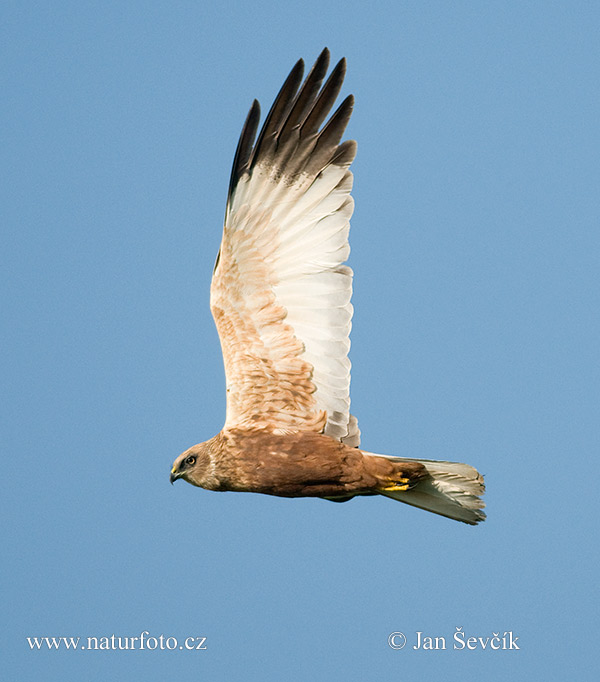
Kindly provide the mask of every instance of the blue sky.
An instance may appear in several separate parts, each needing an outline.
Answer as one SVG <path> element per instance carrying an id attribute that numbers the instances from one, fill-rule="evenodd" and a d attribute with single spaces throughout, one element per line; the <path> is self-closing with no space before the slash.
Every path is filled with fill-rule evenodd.
<path id="1" fill-rule="evenodd" d="M 599 340 L 599 6 L 588 2 L 266 2 L 259 3 L 142 2 L 4 2 L 0 11 L 2 178 L 0 188 L 3 379 L 2 406 L 3 611 L 0 656 L 3 678 L 24 680 L 439 679 L 595 679 L 597 524 Z M 240 128 L 254 96 L 267 108 L 296 58 L 312 62 L 325 44 L 350 67 L 343 94 L 355 93 L 356 107 L 347 135 L 358 140 L 350 262 L 355 271 L 352 399 L 366 448 L 377 452 L 470 462 L 486 475 L 488 521 L 475 529 L 383 499 L 367 498 L 344 504 L 203 491 L 167 481 L 171 462 L 183 449 L 218 432 L 224 419 L 224 381 L 218 340 L 208 307 L 209 282 L 220 237 L 229 172 Z M 206 651 L 31 651 L 27 636 L 134 637 L 145 631 L 152 637 L 206 637 Z M 512 630 L 520 651 L 452 650 L 456 627 L 477 638 Z M 448 650 L 412 650 L 418 632 L 447 639 Z M 410 645 L 393 651 L 386 640 L 395 630 L 405 632 Z"/>

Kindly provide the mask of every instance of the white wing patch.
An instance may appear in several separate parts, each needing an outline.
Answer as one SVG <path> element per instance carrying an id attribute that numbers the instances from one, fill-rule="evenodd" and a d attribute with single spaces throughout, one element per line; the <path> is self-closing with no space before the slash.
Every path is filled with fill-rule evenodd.
<path id="1" fill-rule="evenodd" d="M 283 223 L 280 228 L 280 247 L 274 256 L 273 267 L 277 282 L 273 289 L 277 300 L 287 311 L 286 322 L 291 325 L 295 335 L 304 344 L 304 352 L 301 357 L 313 367 L 312 379 L 316 388 L 315 395 L 317 408 L 327 413 L 325 433 L 339 439 L 348 436 L 350 398 L 349 393 L 350 381 L 349 338 L 353 310 L 350 301 L 352 293 L 352 270 L 342 264 L 349 255 L 348 232 L 354 202 L 349 195 L 352 185 L 352 174 L 346 170 L 340 178 L 340 168 L 330 167 L 323 172 L 321 182 L 316 182 L 298 203 L 306 207 L 304 214 L 292 211 L 294 218 Z"/>

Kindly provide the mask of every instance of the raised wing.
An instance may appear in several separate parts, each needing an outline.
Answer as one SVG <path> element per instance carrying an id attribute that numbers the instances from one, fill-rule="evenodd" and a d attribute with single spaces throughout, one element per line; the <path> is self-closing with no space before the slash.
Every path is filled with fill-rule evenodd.
<path id="1" fill-rule="evenodd" d="M 325 48 L 301 86 L 304 65 L 301 59 L 293 68 L 276 99 L 255 142 L 260 112 L 258 101 L 254 100 L 239 140 L 232 171 L 223 237 L 211 285 L 211 307 L 221 341 L 227 384 L 227 413 L 225 426 L 267 426 L 281 430 L 306 429 L 321 431 L 357 447 L 360 441 L 357 422 L 349 413 L 350 363 L 348 357 L 352 310 L 351 302 L 352 270 L 343 264 L 349 255 L 348 234 L 353 205 L 351 196 L 352 174 L 348 169 L 357 149 L 354 140 L 339 144 L 353 108 L 353 96 L 347 97 L 322 128 L 342 86 L 346 60 L 340 61 L 322 86 L 329 62 L 329 52 Z"/>

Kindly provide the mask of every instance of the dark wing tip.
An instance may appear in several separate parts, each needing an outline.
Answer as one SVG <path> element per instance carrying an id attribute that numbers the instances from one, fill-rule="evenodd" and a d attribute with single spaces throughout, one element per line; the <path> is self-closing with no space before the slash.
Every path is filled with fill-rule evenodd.
<path id="1" fill-rule="evenodd" d="M 254 99 L 243 126 L 237 146 L 231 173 L 229 189 L 229 195 L 231 195 L 241 176 L 247 169 L 255 138 L 260 118 L 260 105 L 258 100 Z"/>
<path id="2" fill-rule="evenodd" d="M 354 156 L 355 144 L 339 143 L 350 118 L 355 98 L 351 94 L 342 103 L 324 126 L 320 129 L 334 105 L 342 86 L 346 70 L 346 59 L 342 58 L 333 69 L 323 86 L 323 82 L 330 62 L 330 51 L 326 46 L 320 53 L 303 83 L 304 61 L 299 59 L 290 72 L 273 103 L 255 142 L 260 114 L 260 107 L 255 99 L 248 115 L 240 136 L 232 170 L 229 191 L 229 201 L 243 173 L 251 172 L 257 163 L 266 164 L 294 178 L 300 172 L 316 174 L 330 163 L 348 166 Z"/>
<path id="3" fill-rule="evenodd" d="M 287 118 L 301 83 L 304 71 L 304 63 L 303 59 L 299 59 L 290 72 L 274 101 L 268 113 L 252 152 L 252 157 L 249 163 L 251 167 L 262 153 L 266 155 L 271 151 L 276 139 L 278 133 Z"/>

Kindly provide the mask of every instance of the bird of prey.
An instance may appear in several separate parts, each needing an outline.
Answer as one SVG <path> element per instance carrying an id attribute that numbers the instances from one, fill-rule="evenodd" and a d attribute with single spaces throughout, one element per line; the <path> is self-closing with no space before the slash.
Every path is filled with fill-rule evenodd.
<path id="1" fill-rule="evenodd" d="M 254 492 L 284 497 L 317 497 L 340 502 L 359 496 L 379 494 L 472 525 L 483 520 L 483 477 L 470 465 L 376 454 L 360 448 L 360 433 L 356 419 L 349 411 L 350 364 L 348 354 L 350 344 L 352 272 L 344 263 L 349 256 L 349 221 L 353 210 L 351 165 L 357 148 L 354 140 L 340 142 L 353 110 L 353 96 L 346 97 L 333 115 L 329 115 L 343 83 L 346 66 L 343 58 L 324 81 L 329 65 L 329 51 L 324 49 L 303 83 L 304 62 L 299 59 L 286 79 L 257 136 L 261 108 L 255 99 L 243 126 L 231 172 L 222 240 L 211 281 L 210 303 L 221 342 L 226 378 L 226 419 L 223 429 L 214 437 L 183 452 L 172 465 L 171 481 L 181 478 L 198 487 L 216 491 Z"/>

